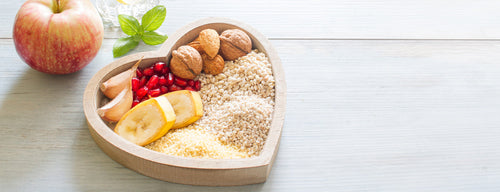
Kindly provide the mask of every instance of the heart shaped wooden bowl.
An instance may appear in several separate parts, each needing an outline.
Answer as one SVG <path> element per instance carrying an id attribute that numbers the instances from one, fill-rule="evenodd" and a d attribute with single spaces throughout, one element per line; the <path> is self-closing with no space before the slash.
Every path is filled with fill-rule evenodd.
<path id="1" fill-rule="evenodd" d="M 102 150 L 115 161 L 127 167 L 144 175 L 170 182 L 194 185 L 217 186 L 228 186 L 252 184 L 264 182 L 267 178 L 278 150 L 281 133 L 284 121 L 286 89 L 284 73 L 281 62 L 275 50 L 265 36 L 244 23 L 224 18 L 207 18 L 193 22 L 183 27 L 170 37 L 158 51 L 139 53 L 123 57 L 114 61 L 97 72 L 89 82 L 84 92 L 83 103 L 84 112 L 88 123 L 90 132 L 95 141 Z M 273 74 L 275 79 L 275 105 L 270 129 L 263 150 L 258 157 L 239 159 L 204 159 L 188 158 L 168 155 L 147 149 L 129 142 L 113 132 L 111 127 L 98 116 L 97 111 L 104 97 L 98 86 L 111 77 L 129 68 L 142 57 L 145 56 L 139 67 L 149 66 L 157 61 L 163 61 L 168 64 L 173 50 L 194 40 L 200 31 L 208 28 L 215 29 L 220 34 L 223 30 L 237 28 L 246 32 L 252 40 L 253 48 L 266 53 L 272 65 Z"/>

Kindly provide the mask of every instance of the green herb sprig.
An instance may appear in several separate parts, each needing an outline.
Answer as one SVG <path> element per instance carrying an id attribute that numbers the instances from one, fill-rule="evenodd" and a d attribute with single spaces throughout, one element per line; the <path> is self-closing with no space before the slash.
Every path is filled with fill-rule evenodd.
<path id="1" fill-rule="evenodd" d="M 113 45 L 113 57 L 119 57 L 125 54 L 138 45 L 141 40 L 146 44 L 151 45 L 155 45 L 162 44 L 168 37 L 167 35 L 163 35 L 159 33 L 155 32 L 162 24 L 164 22 L 166 15 L 166 8 L 162 5 L 158 5 L 153 8 L 144 14 L 141 21 L 141 24 L 139 24 L 138 20 L 132 16 L 120 14 L 118 17 L 121 29 L 128 36 L 119 38 Z"/>

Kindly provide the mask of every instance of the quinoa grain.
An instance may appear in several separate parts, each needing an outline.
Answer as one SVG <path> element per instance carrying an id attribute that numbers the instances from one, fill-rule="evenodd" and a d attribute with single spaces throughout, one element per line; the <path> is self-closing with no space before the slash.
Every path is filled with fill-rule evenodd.
<path id="1" fill-rule="evenodd" d="M 147 146 L 149 149 L 172 155 L 200 158 L 244 158 L 259 155 L 265 143 L 270 126 L 274 109 L 274 101 L 275 83 L 270 62 L 265 54 L 254 50 L 246 55 L 241 57 L 234 61 L 226 61 L 223 72 L 217 75 L 212 75 L 203 73 L 198 77 L 202 86 L 200 93 L 203 104 L 204 116 L 193 124 L 185 128 L 172 130 L 163 137 Z"/>

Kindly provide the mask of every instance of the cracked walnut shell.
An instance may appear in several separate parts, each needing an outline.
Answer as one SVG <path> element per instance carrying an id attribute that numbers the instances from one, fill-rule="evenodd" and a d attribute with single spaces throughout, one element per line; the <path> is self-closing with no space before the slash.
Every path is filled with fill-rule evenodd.
<path id="1" fill-rule="evenodd" d="M 216 55 L 213 59 L 211 58 L 206 54 L 202 54 L 203 64 L 203 71 L 208 74 L 216 75 L 223 72 L 223 71 L 225 64 L 223 59 L 220 55 Z"/>
<path id="2" fill-rule="evenodd" d="M 200 74 L 203 67 L 203 64 L 201 56 L 197 50 L 189 46 L 185 45 L 180 47 L 172 52 L 172 58 L 170 62 L 170 68 L 173 74 L 177 75 L 179 77 L 187 79 L 193 79 Z"/>
<path id="3" fill-rule="evenodd" d="M 221 53 L 225 60 L 234 60 L 249 53 L 251 51 L 252 47 L 252 43 L 250 37 L 243 31 L 239 29 L 230 29 L 222 32 L 220 36 L 220 45 Z"/>

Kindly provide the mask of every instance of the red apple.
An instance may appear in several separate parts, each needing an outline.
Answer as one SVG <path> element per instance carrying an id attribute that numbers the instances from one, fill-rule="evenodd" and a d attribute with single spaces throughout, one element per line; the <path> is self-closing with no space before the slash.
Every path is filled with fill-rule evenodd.
<path id="1" fill-rule="evenodd" d="M 34 69 L 45 73 L 54 74 L 66 74 L 75 72 L 86 66 L 95 57 L 101 46 L 103 38 L 103 25 L 100 16 L 92 4 L 89 0 L 27 0 L 21 7 L 16 16 L 13 32 L 13 39 L 17 52 L 24 61 Z"/>

